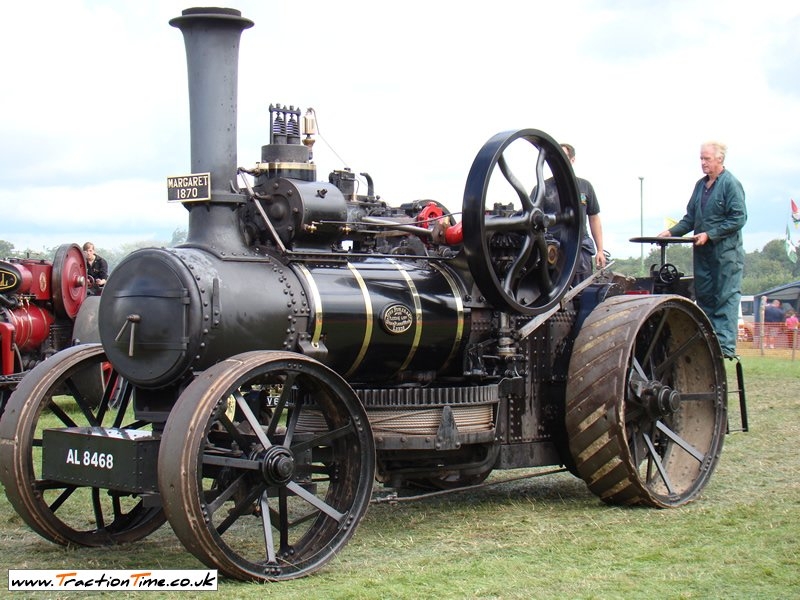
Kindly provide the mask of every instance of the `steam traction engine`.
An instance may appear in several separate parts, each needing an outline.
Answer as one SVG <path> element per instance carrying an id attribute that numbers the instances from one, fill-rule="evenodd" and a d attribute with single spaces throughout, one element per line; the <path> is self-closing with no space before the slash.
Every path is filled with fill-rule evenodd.
<path id="1" fill-rule="evenodd" d="M 72 344 L 74 322 L 87 295 L 87 269 L 82 249 L 77 244 L 66 244 L 57 248 L 53 262 L 39 259 L 9 259 L 0 261 L 0 416 L 8 398 L 25 373 L 43 360 Z"/>
<path id="2" fill-rule="evenodd" d="M 482 481 L 492 470 L 564 464 L 607 503 L 674 507 L 697 498 L 718 462 L 726 426 L 726 380 L 721 350 L 707 319 L 692 302 L 676 294 L 625 294 L 634 283 L 600 274 L 577 286 L 571 286 L 583 228 L 575 179 L 560 146 L 544 132 L 528 129 L 495 135 L 478 152 L 467 179 L 460 223 L 437 201 L 414 201 L 392 209 L 374 194 L 371 181 L 365 194 L 356 193 L 354 174 L 344 169 L 319 182 L 299 125 L 306 118 L 294 107 L 272 106 L 270 139 L 255 167 L 236 170 L 236 105 L 238 38 L 252 23 L 235 10 L 198 8 L 170 21 L 183 32 L 187 50 L 191 107 L 192 175 L 170 179 L 170 194 L 184 201 L 189 214 L 188 242 L 175 249 L 138 249 L 116 267 L 99 302 L 100 344 L 75 345 L 35 368 L 14 393 L 0 427 L 0 474 L 11 503 L 31 528 L 56 543 L 93 546 L 141 539 L 168 520 L 183 544 L 203 562 L 232 578 L 284 580 L 314 572 L 346 544 L 367 509 L 375 480 L 390 487 L 456 488 Z M 92 506 L 95 522 L 87 528 L 82 506 Z"/>

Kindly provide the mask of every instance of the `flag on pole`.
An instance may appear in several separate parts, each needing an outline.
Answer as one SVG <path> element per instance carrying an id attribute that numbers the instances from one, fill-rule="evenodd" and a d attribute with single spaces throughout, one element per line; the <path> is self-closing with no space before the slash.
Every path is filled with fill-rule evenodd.
<path id="1" fill-rule="evenodd" d="M 787 223 L 786 230 L 786 236 L 785 245 L 788 258 L 793 263 L 797 263 L 797 252 L 795 247 L 791 240 L 789 227 Z"/>
<path id="2" fill-rule="evenodd" d="M 792 219 L 794 223 L 796 228 L 797 228 L 800 223 L 800 211 L 797 205 L 793 199 L 790 198 Z"/>

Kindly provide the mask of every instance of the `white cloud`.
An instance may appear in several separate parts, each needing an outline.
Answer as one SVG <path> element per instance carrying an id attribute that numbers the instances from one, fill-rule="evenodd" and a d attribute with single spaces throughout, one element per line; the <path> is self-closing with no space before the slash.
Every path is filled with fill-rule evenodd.
<path id="1" fill-rule="evenodd" d="M 355 172 L 370 172 L 378 193 L 391 204 L 433 197 L 457 212 L 472 159 L 487 139 L 498 131 L 535 127 L 578 147 L 577 173 L 592 180 L 600 198 L 607 248 L 617 257 L 636 256 L 640 249 L 626 241 L 640 232 L 640 176 L 644 177 L 644 234 L 660 232 L 665 217 L 681 217 L 694 182 L 699 178 L 698 145 L 712 136 L 730 143 L 728 166 L 746 187 L 751 215 L 744 238 L 748 251 L 784 234 L 789 197 L 800 198 L 796 166 L 800 157 L 795 53 L 780 52 L 795 35 L 800 9 L 792 2 L 771 2 L 769 10 L 743 2 L 618 3 L 613 1 L 539 2 L 407 2 L 397 4 L 351 1 L 281 5 L 245 0 L 233 4 L 257 24 L 242 35 L 240 69 L 239 164 L 250 165 L 260 159 L 260 146 L 268 141 L 268 104 L 278 102 L 316 108 L 323 137 L 314 147 L 321 180 L 344 159 Z M 7 27 L 31 21 L 31 5 L 10 4 L 4 8 L 5 32 L 1 39 L 4 110 L 0 116 L 0 209 L 14 214 L 13 229 L 0 223 L 0 237 L 23 247 L 32 238 L 48 246 L 87 239 L 140 240 L 188 224 L 183 209 L 165 204 L 164 178 L 189 171 L 188 104 L 182 35 L 166 22 L 190 4 L 185 1 L 110 3 L 86 0 L 38 2 L 35 27 Z"/>

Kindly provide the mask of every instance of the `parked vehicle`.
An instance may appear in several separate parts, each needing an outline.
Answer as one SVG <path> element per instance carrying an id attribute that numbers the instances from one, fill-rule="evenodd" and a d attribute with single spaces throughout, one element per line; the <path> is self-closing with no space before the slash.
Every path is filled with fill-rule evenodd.
<path id="1" fill-rule="evenodd" d="M 756 326 L 754 314 L 754 296 L 750 295 L 743 295 L 740 302 L 738 326 L 738 341 L 751 342 L 755 340 L 755 326 Z"/>

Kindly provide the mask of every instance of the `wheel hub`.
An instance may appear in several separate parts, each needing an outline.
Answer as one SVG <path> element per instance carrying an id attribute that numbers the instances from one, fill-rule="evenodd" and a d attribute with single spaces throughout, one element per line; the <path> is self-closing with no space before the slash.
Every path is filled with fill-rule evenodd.
<path id="1" fill-rule="evenodd" d="M 656 418 L 667 416 L 673 414 L 679 409 L 681 400 L 679 392 L 657 381 L 650 381 L 646 386 L 641 395 L 641 399 L 645 409 L 651 417 Z"/>
<path id="2" fill-rule="evenodd" d="M 295 460 L 293 454 L 288 448 L 281 446 L 273 446 L 263 451 L 259 452 L 255 459 L 261 463 L 261 474 L 265 482 L 271 485 L 285 485 L 291 481 L 295 471 Z"/>

